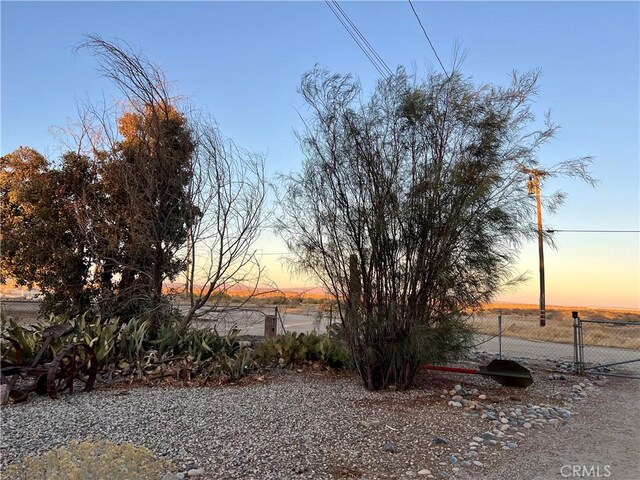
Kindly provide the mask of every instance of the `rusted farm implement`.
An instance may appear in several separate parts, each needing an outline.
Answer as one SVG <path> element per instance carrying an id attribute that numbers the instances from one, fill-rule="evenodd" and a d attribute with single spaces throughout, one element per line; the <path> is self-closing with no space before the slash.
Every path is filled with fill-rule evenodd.
<path id="1" fill-rule="evenodd" d="M 88 345 L 81 343 L 71 343 L 64 345 L 55 351 L 50 347 L 53 341 L 60 338 L 69 333 L 74 328 L 70 325 L 55 325 L 45 328 L 42 333 L 43 344 L 36 356 L 29 363 L 25 363 L 24 354 L 19 344 L 13 340 L 5 338 L 12 345 L 2 352 L 2 360 L 0 366 L 0 381 L 2 388 L 8 390 L 8 396 L 16 402 L 26 401 L 30 392 L 34 391 L 38 394 L 47 394 L 54 399 L 58 397 L 58 393 L 65 391 L 72 393 L 79 385 L 85 392 L 93 389 L 97 373 L 97 361 L 93 349 Z"/>

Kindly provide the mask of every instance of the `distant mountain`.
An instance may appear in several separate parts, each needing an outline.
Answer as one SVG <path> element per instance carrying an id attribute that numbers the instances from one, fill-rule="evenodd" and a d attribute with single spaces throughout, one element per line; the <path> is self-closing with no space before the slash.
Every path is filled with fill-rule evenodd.
<path id="1" fill-rule="evenodd" d="M 245 296 L 255 292 L 255 295 L 262 297 L 281 296 L 292 297 L 315 298 L 319 299 L 330 297 L 322 287 L 292 287 L 279 289 L 275 289 L 271 287 L 259 287 L 255 289 L 251 287 L 241 285 L 237 285 L 225 291 L 232 296 Z M 165 284 L 164 289 L 165 293 L 178 293 L 184 291 L 184 283 L 173 282 Z M 196 284 L 196 290 L 203 288 Z"/>

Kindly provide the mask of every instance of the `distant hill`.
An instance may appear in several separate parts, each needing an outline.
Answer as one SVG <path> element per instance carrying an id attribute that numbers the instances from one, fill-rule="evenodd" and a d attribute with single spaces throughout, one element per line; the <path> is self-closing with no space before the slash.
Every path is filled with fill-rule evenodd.
<path id="1" fill-rule="evenodd" d="M 546 305 L 546 312 L 548 317 L 554 315 L 558 318 L 563 318 L 570 319 L 572 316 L 572 311 L 578 311 L 580 318 L 584 320 L 598 318 L 625 321 L 640 321 L 640 309 L 588 306 L 572 306 Z M 483 309 L 484 313 L 498 314 L 502 311 L 504 315 L 537 316 L 539 313 L 539 306 L 532 304 L 524 304 L 501 302 L 494 302 Z"/>
<path id="2" fill-rule="evenodd" d="M 321 287 L 295 287 L 276 289 L 269 287 L 260 287 L 256 288 L 239 285 L 226 290 L 227 294 L 232 296 L 245 297 L 250 294 L 254 293 L 259 297 L 272 297 L 276 296 L 297 297 L 319 299 L 331 298 Z M 165 284 L 164 289 L 166 293 L 184 292 L 184 283 L 174 283 Z M 201 286 L 196 286 L 195 290 L 201 289 Z"/>
<path id="3" fill-rule="evenodd" d="M 547 305 L 547 311 L 553 311 L 561 313 L 563 317 L 571 318 L 571 312 L 575 310 L 579 311 L 581 318 L 585 319 L 590 316 L 594 316 L 610 318 L 616 318 L 626 315 L 640 316 L 640 309 L 590 306 L 577 306 Z M 320 287 L 293 287 L 276 290 L 268 287 L 261 287 L 256 290 L 257 298 L 281 297 L 323 300 L 332 298 Z M 497 313 L 501 310 L 506 314 L 538 315 L 538 304 L 527 304 L 507 302 L 494 302 L 484 307 L 483 312 Z M 38 289 L 29 290 L 23 287 L 19 287 L 13 283 L 8 283 L 4 285 L 0 284 L 0 298 L 16 298 L 35 299 L 39 293 Z M 244 286 L 236 286 L 226 291 L 231 297 L 245 298 L 254 290 Z M 184 283 L 173 282 L 165 284 L 164 289 L 165 293 L 176 293 L 184 291 Z"/>

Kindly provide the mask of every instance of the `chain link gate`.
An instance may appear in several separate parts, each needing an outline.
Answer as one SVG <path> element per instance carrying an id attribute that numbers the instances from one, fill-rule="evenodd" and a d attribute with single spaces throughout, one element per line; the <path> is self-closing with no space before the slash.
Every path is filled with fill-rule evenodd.
<path id="1" fill-rule="evenodd" d="M 577 311 L 573 311 L 572 315 L 574 322 L 574 362 L 576 372 L 582 374 L 596 374 L 640 379 L 640 323 L 608 320 L 581 320 Z M 619 343 L 620 347 L 603 347 L 598 345 L 598 338 L 601 334 L 602 329 L 607 329 L 610 336 L 615 331 L 615 336 L 620 339 Z"/>

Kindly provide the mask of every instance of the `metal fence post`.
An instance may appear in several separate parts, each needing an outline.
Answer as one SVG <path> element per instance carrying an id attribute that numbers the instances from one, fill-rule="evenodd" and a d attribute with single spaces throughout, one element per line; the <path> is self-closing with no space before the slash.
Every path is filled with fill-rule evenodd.
<path id="1" fill-rule="evenodd" d="M 500 312 L 498 316 L 498 324 L 499 330 L 498 334 L 499 344 L 499 359 L 501 359 L 502 355 L 502 310 L 500 310 Z"/>
<path id="2" fill-rule="evenodd" d="M 331 303 L 330 307 L 329 316 L 329 328 L 331 328 L 333 324 L 333 306 Z"/>
<path id="3" fill-rule="evenodd" d="M 584 344 L 583 325 L 582 320 L 578 317 L 577 321 L 579 326 L 578 330 L 579 344 L 579 361 L 580 359 L 579 368 L 580 366 L 579 373 L 583 376 L 585 373 Z"/>
<path id="4" fill-rule="evenodd" d="M 277 320 L 279 322 L 282 329 L 282 333 L 285 334 L 287 333 L 282 316 L 280 313 L 278 306 L 276 306 L 275 309 L 275 316 Z"/>
<path id="5" fill-rule="evenodd" d="M 572 315 L 574 322 L 574 365 L 576 372 L 581 375 L 584 375 L 585 371 L 584 366 L 584 348 L 582 327 L 582 323 L 579 317 L 579 312 L 573 310 Z"/>

